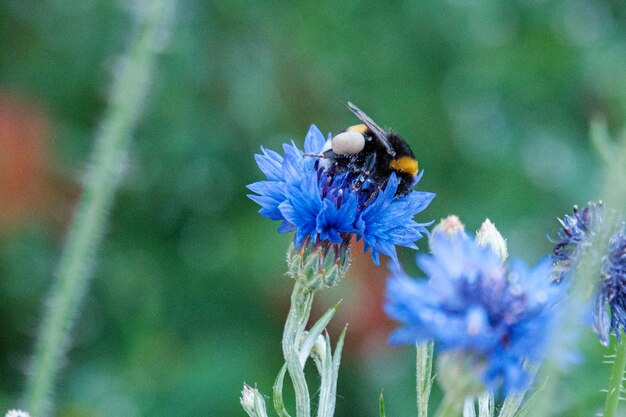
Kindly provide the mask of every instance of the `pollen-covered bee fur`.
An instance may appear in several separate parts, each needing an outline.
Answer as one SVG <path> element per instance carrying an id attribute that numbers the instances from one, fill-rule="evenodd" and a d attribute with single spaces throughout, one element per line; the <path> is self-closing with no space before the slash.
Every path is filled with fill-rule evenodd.
<path id="1" fill-rule="evenodd" d="M 356 124 L 358 125 L 354 125 L 347 128 L 346 131 L 354 131 L 364 135 L 367 131 L 368 130 L 367 125 L 363 124 Z"/>
<path id="2" fill-rule="evenodd" d="M 414 176 L 418 174 L 418 162 L 414 157 L 402 156 L 402 157 L 392 160 L 389 165 L 389 168 L 393 170 L 410 174 Z"/>

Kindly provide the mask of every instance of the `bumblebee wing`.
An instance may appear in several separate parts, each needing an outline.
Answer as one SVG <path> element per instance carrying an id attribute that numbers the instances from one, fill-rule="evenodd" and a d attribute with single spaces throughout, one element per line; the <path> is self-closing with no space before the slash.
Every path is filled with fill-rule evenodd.
<path id="1" fill-rule="evenodd" d="M 377 125 L 371 118 L 355 105 L 349 101 L 346 106 L 354 115 L 366 125 L 384 146 L 388 154 L 395 158 L 396 153 L 391 146 L 387 138 L 387 135 L 384 130 Z"/>

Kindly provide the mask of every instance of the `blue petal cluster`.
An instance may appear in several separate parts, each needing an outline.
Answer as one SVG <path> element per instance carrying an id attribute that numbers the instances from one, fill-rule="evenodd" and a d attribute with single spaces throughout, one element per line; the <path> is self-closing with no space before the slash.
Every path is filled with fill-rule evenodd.
<path id="1" fill-rule="evenodd" d="M 326 140 L 318 128 L 312 125 L 306 137 L 303 152 L 293 143 L 283 145 L 284 156 L 262 147 L 262 154 L 255 155 L 257 164 L 268 180 L 252 183 L 247 187 L 256 194 L 248 196 L 262 207 L 258 213 L 270 219 L 280 221 L 279 232 L 285 233 L 295 231 L 294 244 L 298 248 L 307 243 L 348 244 L 352 235 L 364 240 L 365 250 L 370 250 L 374 263 L 379 264 L 379 254 L 387 255 L 397 262 L 396 245 L 417 249 L 414 242 L 427 232 L 426 226 L 431 223 L 416 223 L 412 217 L 426 208 L 435 195 L 428 192 L 413 191 L 400 198 L 394 198 L 399 181 L 393 173 L 383 190 L 375 190 L 367 183 L 355 191 L 353 185 L 356 176 L 349 173 L 333 174 L 323 167 L 318 159 L 304 154 L 319 154 Z"/>
<path id="2" fill-rule="evenodd" d="M 594 323 L 593 327 L 602 344 L 609 345 L 609 336 L 612 330 L 617 338 L 618 342 L 621 341 L 621 329 L 626 330 L 626 233 L 623 225 L 621 230 L 611 238 L 609 245 L 609 253 L 603 260 L 601 268 L 601 284 L 595 302 L 594 315 Z M 605 306 L 608 303 L 610 310 L 610 318 Z"/>
<path id="3" fill-rule="evenodd" d="M 545 352 L 545 345 L 554 307 L 561 295 L 563 286 L 553 285 L 550 280 L 551 265 L 548 259 L 531 269 L 519 261 L 513 262 L 508 270 L 489 247 L 480 247 L 464 233 L 452 238 L 437 233 L 433 236 L 432 255 L 418 255 L 417 263 L 429 280 L 413 280 L 399 270 L 395 270 L 388 281 L 385 308 L 388 315 L 403 325 L 391 335 L 391 342 L 395 344 L 434 340 L 437 348 L 442 351 L 454 350 L 465 355 L 484 370 L 482 378 L 487 387 L 494 392 L 501 386 L 504 392 L 524 390 L 530 381 L 526 365 L 540 363 Z"/>
<path id="4" fill-rule="evenodd" d="M 593 304 L 593 329 L 602 344 L 608 346 L 610 333 L 614 332 L 618 340 L 621 341 L 621 331 L 626 329 L 626 235 L 623 226 L 621 230 L 612 237 L 609 242 L 609 252 L 602 258 L 601 268 L 598 272 L 599 284 Z M 601 203 L 589 202 L 583 210 L 579 210 L 577 206 L 574 206 L 572 215 L 567 215 L 560 222 L 562 226 L 558 233 L 559 239 L 554 248 L 553 252 L 555 281 L 559 281 L 565 276 L 575 274 L 578 258 L 582 250 L 591 244 L 591 238 L 594 233 L 593 229 L 603 221 L 603 208 Z"/>
<path id="5" fill-rule="evenodd" d="M 565 215 L 563 220 L 559 219 L 562 227 L 558 232 L 558 238 L 552 253 L 552 257 L 555 262 L 555 266 L 554 277 L 555 281 L 560 281 L 566 274 L 572 270 L 572 265 L 574 265 L 580 252 L 586 245 L 589 240 L 592 230 L 602 219 L 603 212 L 601 203 L 590 202 L 581 210 L 576 206 L 574 206 L 572 215 Z"/>

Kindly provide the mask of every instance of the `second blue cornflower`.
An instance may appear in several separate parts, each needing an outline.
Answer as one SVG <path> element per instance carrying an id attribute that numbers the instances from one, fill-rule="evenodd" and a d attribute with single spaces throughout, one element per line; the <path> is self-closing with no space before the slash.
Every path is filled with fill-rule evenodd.
<path id="1" fill-rule="evenodd" d="M 621 336 L 622 329 L 626 329 L 626 233 L 624 225 L 621 230 L 610 239 L 609 246 L 609 253 L 603 260 L 600 273 L 601 279 L 600 287 L 595 300 L 594 317 L 594 330 L 603 344 L 608 346 L 610 332 L 614 332 L 619 343 Z M 606 308 L 607 303 L 610 309 L 610 316 Z"/>
<path id="2" fill-rule="evenodd" d="M 602 258 L 599 271 L 597 271 L 596 292 L 593 302 L 593 330 L 603 345 L 608 346 L 610 333 L 614 332 L 619 343 L 622 332 L 626 327 L 626 233 L 622 224 L 621 229 L 611 237 L 608 243 L 608 251 Z M 581 253 L 591 245 L 595 230 L 603 220 L 604 215 L 602 204 L 590 202 L 581 210 L 574 206 L 573 215 L 567 215 L 560 221 L 562 226 L 558 233 L 559 239 L 556 243 L 552 255 L 554 262 L 554 277 L 557 282 L 566 277 L 576 277 L 577 268 Z"/>
<path id="3" fill-rule="evenodd" d="M 504 392 L 525 390 L 530 381 L 528 366 L 538 365 L 543 358 L 553 308 L 563 290 L 550 282 L 551 266 L 549 261 L 545 261 L 532 268 L 517 260 L 507 268 L 491 246 L 477 243 L 462 231 L 451 235 L 436 232 L 431 241 L 432 255 L 418 255 L 418 264 L 429 280 L 414 280 L 396 268 L 388 282 L 385 310 L 390 317 L 400 322 L 402 326 L 391 335 L 392 343 L 414 343 L 433 339 L 438 350 L 457 353 L 472 364 L 472 368 L 482 376 L 483 383 L 493 392 L 501 386 Z"/>

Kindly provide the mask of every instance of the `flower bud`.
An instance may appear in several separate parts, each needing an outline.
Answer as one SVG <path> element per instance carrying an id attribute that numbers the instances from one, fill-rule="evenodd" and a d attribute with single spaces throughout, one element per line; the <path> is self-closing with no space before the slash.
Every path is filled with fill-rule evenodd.
<path id="1" fill-rule="evenodd" d="M 255 391 L 258 391 L 252 388 L 246 384 L 244 385 L 240 399 L 240 402 L 244 409 L 249 413 L 254 413 L 254 403 Z"/>
<path id="2" fill-rule="evenodd" d="M 433 229 L 431 234 L 434 238 L 435 235 L 441 234 L 445 235 L 449 237 L 454 237 L 458 235 L 465 235 L 465 228 L 464 224 L 460 221 L 459 217 L 455 215 L 450 215 L 442 220 Z"/>
<path id="3" fill-rule="evenodd" d="M 436 242 L 442 237 L 449 239 L 454 239 L 459 236 L 467 237 L 464 224 L 460 220 L 458 216 L 454 215 L 449 215 L 449 216 L 441 220 L 432 230 L 429 241 L 431 252 L 435 252 Z"/>
<path id="4" fill-rule="evenodd" d="M 299 250 L 296 251 L 293 245 L 289 248 L 287 260 L 289 275 L 294 279 L 302 281 L 309 289 L 314 290 L 333 287 L 337 285 L 347 272 L 350 262 L 348 244 L 324 244 L 310 243 L 305 245 Z"/>
<path id="5" fill-rule="evenodd" d="M 496 255 L 500 258 L 501 262 L 505 262 L 508 256 L 508 253 L 506 241 L 502 236 L 493 223 L 488 219 L 486 219 L 481 226 L 476 235 L 476 242 L 479 247 L 489 246 Z"/>
<path id="6" fill-rule="evenodd" d="M 257 389 L 253 388 L 246 384 L 244 384 L 242 392 L 240 399 L 240 403 L 246 412 L 250 417 L 266 417 L 267 415 L 266 411 L 265 404 L 263 397 Z"/>

